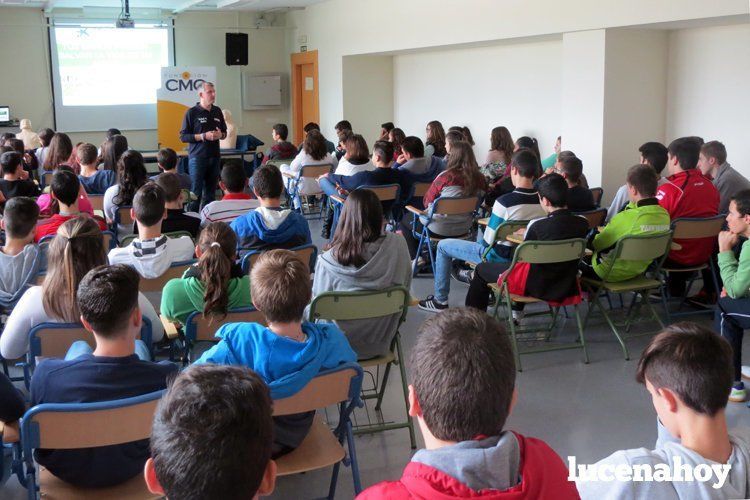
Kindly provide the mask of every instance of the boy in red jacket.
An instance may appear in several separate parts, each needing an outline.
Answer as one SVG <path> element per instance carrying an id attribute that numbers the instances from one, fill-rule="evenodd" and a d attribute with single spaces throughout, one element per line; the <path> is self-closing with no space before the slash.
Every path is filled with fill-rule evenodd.
<path id="1" fill-rule="evenodd" d="M 406 467 L 400 480 L 381 482 L 362 492 L 358 499 L 457 498 L 515 499 L 536 498 L 579 499 L 574 483 L 567 481 L 568 470 L 558 455 L 543 441 L 502 429 L 516 399 L 515 382 L 516 369 L 509 338 L 499 323 L 483 312 L 469 308 L 455 308 L 443 311 L 423 323 L 412 356 L 413 384 L 409 386 L 410 415 L 417 418 L 426 448 L 417 452 Z"/>

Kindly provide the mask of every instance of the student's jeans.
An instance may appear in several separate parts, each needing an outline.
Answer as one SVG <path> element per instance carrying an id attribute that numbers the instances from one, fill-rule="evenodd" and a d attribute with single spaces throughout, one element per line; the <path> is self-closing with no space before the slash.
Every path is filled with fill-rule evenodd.
<path id="1" fill-rule="evenodd" d="M 189 205 L 189 211 L 200 212 L 201 207 L 215 200 L 215 193 L 220 175 L 220 158 L 216 157 L 204 158 L 190 157 L 188 164 L 189 172 L 192 183 L 191 190 L 198 198 Z"/>
<path id="2" fill-rule="evenodd" d="M 435 294 L 435 299 L 442 303 L 447 303 L 450 289 L 450 275 L 452 259 L 456 259 L 479 264 L 482 260 L 482 256 L 484 249 L 483 244 L 465 240 L 448 238 L 438 242 L 436 254 L 436 269 L 434 278 Z"/>
<path id="3" fill-rule="evenodd" d="M 745 298 L 733 299 L 729 297 L 723 297 L 718 300 L 715 316 L 715 327 L 716 331 L 720 332 L 721 336 L 728 340 L 732 348 L 733 356 L 734 379 L 735 383 L 741 381 L 741 370 L 742 344 L 744 329 L 750 329 L 750 298 Z"/>
<path id="4" fill-rule="evenodd" d="M 83 355 L 90 354 L 94 351 L 92 348 L 87 342 L 79 340 L 73 343 L 67 352 L 64 359 L 67 361 L 71 360 Z M 141 361 L 151 361 L 151 357 L 147 346 L 142 340 L 138 339 L 135 342 L 135 353 Z"/>

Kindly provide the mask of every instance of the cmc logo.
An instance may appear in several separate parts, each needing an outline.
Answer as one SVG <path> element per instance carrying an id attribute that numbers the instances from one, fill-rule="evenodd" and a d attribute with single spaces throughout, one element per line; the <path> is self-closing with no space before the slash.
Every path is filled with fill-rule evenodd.
<path id="1" fill-rule="evenodd" d="M 181 74 L 182 79 L 177 79 L 175 78 L 166 80 L 165 85 L 166 89 L 170 91 L 179 91 L 186 90 L 195 91 L 200 89 L 205 81 L 205 80 L 201 78 L 191 79 L 191 74 L 186 71 Z"/>

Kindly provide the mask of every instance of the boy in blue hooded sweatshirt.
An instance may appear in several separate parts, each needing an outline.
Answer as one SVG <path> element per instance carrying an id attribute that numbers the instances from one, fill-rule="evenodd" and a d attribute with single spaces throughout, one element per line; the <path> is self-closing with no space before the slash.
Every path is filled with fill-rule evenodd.
<path id="1" fill-rule="evenodd" d="M 307 220 L 300 214 L 291 210 L 281 208 L 281 195 L 284 189 L 284 184 L 280 170 L 274 165 L 264 165 L 256 171 L 253 177 L 253 190 L 261 206 L 237 218 L 231 223 L 231 227 L 238 236 L 238 248 L 241 254 L 249 250 L 265 250 L 277 248 L 287 249 L 311 243 L 311 236 Z"/>
<path id="2" fill-rule="evenodd" d="M 286 250 L 272 250 L 261 255 L 251 272 L 251 295 L 254 306 L 265 315 L 268 327 L 254 323 L 232 323 L 223 325 L 216 334 L 220 342 L 202 355 L 196 362 L 247 366 L 257 372 L 270 387 L 272 400 L 281 399 L 294 395 L 322 370 L 331 369 L 343 363 L 356 361 L 357 357 L 344 334 L 335 324 L 303 322 L 304 311 L 312 296 L 310 276 L 307 266 L 293 252 Z M 315 411 L 274 418 L 274 435 L 273 458 L 286 454 L 299 446 L 309 432 Z"/>

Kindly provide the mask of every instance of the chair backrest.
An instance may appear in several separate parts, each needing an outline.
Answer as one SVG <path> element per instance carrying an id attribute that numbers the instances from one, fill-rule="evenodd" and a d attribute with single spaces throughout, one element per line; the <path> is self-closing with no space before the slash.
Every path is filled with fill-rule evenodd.
<path id="1" fill-rule="evenodd" d="M 495 242 L 501 242 L 505 240 L 508 236 L 518 230 L 527 226 L 530 221 L 526 220 L 507 220 L 498 226 L 495 239 Z"/>
<path id="2" fill-rule="evenodd" d="M 671 226 L 673 230 L 673 239 L 696 239 L 701 238 L 716 237 L 722 229 L 725 222 L 725 215 L 717 215 L 717 216 L 706 218 L 679 218 L 672 221 Z"/>
<path id="3" fill-rule="evenodd" d="M 167 282 L 172 279 L 181 278 L 185 271 L 197 261 L 195 260 L 188 260 L 190 261 L 174 262 L 160 277 L 149 279 L 145 278 L 141 278 L 139 288 L 141 292 L 158 292 L 162 291 Z"/>
<path id="4" fill-rule="evenodd" d="M 408 290 L 401 286 L 395 286 L 383 290 L 342 292 L 325 292 L 315 297 L 310 306 L 309 316 L 311 320 L 352 320 L 382 317 L 400 313 L 402 322 L 408 310 L 410 295 Z"/>
<path id="5" fill-rule="evenodd" d="M 587 219 L 590 229 L 594 229 L 598 227 L 603 225 L 605 219 L 608 212 L 606 208 L 600 208 L 594 210 L 583 212 L 575 212 L 575 214 L 585 217 Z"/>
<path id="6" fill-rule="evenodd" d="M 42 174 L 41 178 L 42 182 L 42 186 L 43 188 L 49 186 L 50 186 L 52 178 L 54 172 L 52 171 L 43 171 Z"/>
<path id="7" fill-rule="evenodd" d="M 596 206 L 599 206 L 602 198 L 603 196 L 603 188 L 599 187 L 594 187 L 596 188 L 591 188 L 590 190 L 592 194 L 594 202 L 595 202 Z"/>
<path id="8" fill-rule="evenodd" d="M 117 208 L 115 215 L 115 223 L 121 225 L 132 225 L 135 221 L 131 216 L 130 211 L 132 206 L 128 205 L 124 205 Z"/>
<path id="9" fill-rule="evenodd" d="M 321 165 L 305 165 L 301 167 L 299 174 L 300 178 L 317 178 L 333 171 L 333 166 L 330 164 L 323 164 Z"/>
<path id="10" fill-rule="evenodd" d="M 473 213 L 479 207 L 480 199 L 478 196 L 471 196 L 467 197 L 438 197 L 433 204 L 432 214 L 449 215 L 461 215 Z"/>
<path id="11" fill-rule="evenodd" d="M 116 239 L 115 234 L 111 231 L 103 231 L 102 233 L 103 239 L 103 243 L 106 250 L 108 251 L 116 246 Z"/>
<path id="12" fill-rule="evenodd" d="M 317 256 L 317 248 L 314 244 L 309 244 L 289 249 L 297 255 L 308 268 L 309 273 L 314 269 Z M 249 274 L 253 266 L 260 256 L 265 251 L 251 251 L 244 255 L 241 261 L 241 266 L 244 274 Z"/>
<path id="13" fill-rule="evenodd" d="M 273 400 L 273 416 L 280 416 L 301 413 L 327 407 L 339 403 L 351 400 L 359 401 L 363 374 L 362 368 L 356 363 L 345 363 L 333 369 L 321 372 L 302 389 L 294 395 L 283 399 Z"/>
<path id="14" fill-rule="evenodd" d="M 86 194 L 91 204 L 92 208 L 94 212 L 99 211 L 103 213 L 103 200 L 104 194 Z"/>
<path id="15" fill-rule="evenodd" d="M 414 182 L 412 189 L 412 198 L 421 198 L 425 196 L 430 187 L 432 183 L 430 182 Z"/>
<path id="16" fill-rule="evenodd" d="M 381 202 L 388 201 L 398 200 L 400 197 L 400 186 L 397 184 L 388 184 L 390 185 L 372 186 L 365 185 L 358 188 L 359 189 L 366 189 L 371 191 L 375 193 L 378 198 Z"/>
<path id="17" fill-rule="evenodd" d="M 288 164 L 293 160 L 293 158 L 291 159 L 275 159 L 266 161 L 265 165 L 270 165 L 275 166 L 280 169 L 281 165 Z"/>
<path id="18" fill-rule="evenodd" d="M 646 261 L 659 259 L 669 253 L 672 237 L 672 231 L 650 235 L 633 235 L 625 236 L 618 241 L 614 251 L 614 259 L 638 261 Z"/>
<path id="19" fill-rule="evenodd" d="M 148 394 L 108 402 L 60 404 L 49 403 L 38 405 L 28 410 L 22 419 L 21 432 L 24 457 L 28 464 L 32 461 L 32 453 L 35 448 L 54 449 L 73 449 L 90 448 L 128 443 L 149 438 L 151 433 L 153 418 L 158 402 L 165 391 L 159 391 Z"/>
<path id="20" fill-rule="evenodd" d="M 580 238 L 551 241 L 525 241 L 516 248 L 514 256 L 514 263 L 547 264 L 562 263 L 581 259 L 585 251 L 586 243 L 584 239 Z"/>
<path id="21" fill-rule="evenodd" d="M 190 342 L 194 342 L 207 341 L 216 342 L 215 334 L 222 325 L 228 323 L 257 323 L 265 325 L 267 324 L 265 317 L 261 312 L 252 307 L 229 310 L 224 318 L 220 315 L 210 316 L 204 317 L 202 312 L 194 312 L 189 315 L 186 321 L 185 328 L 185 338 Z"/>

